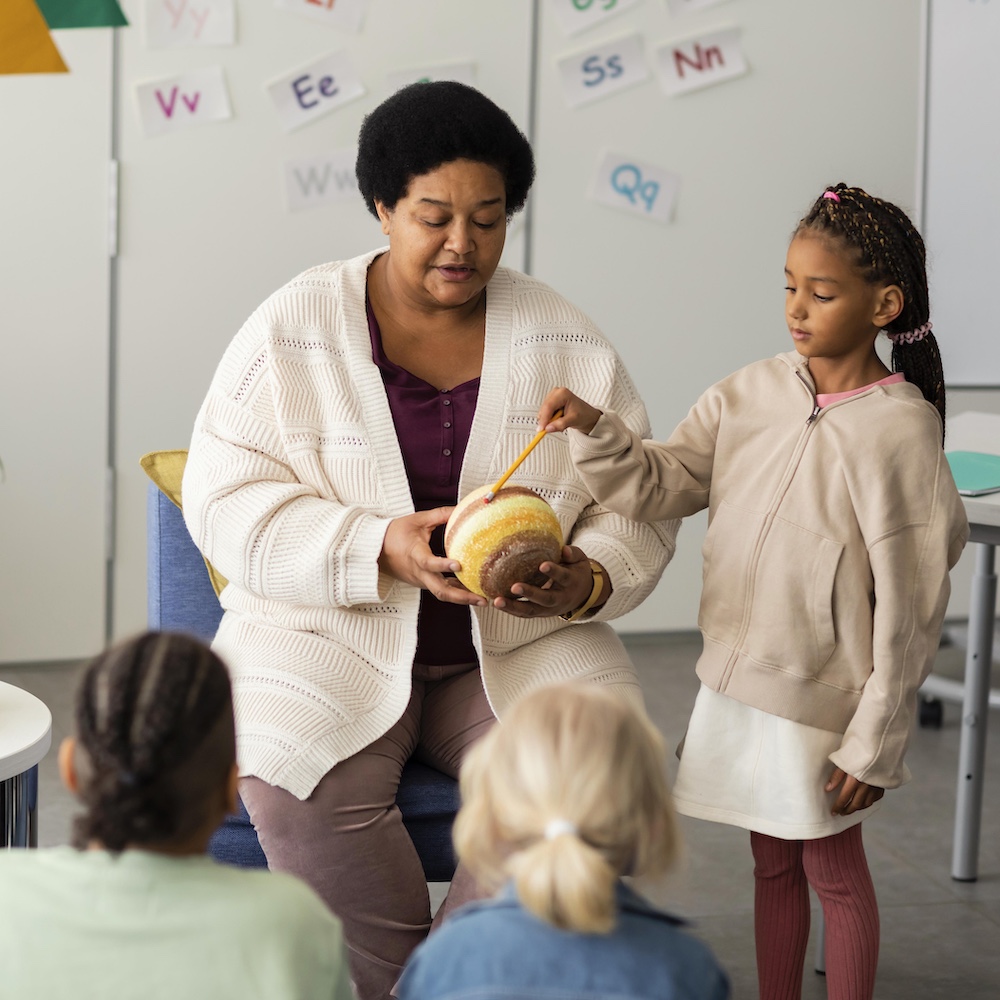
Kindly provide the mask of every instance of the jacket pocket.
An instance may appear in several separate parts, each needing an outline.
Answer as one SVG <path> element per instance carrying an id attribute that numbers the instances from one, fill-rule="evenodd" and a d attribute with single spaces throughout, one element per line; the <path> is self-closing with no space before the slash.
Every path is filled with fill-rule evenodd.
<path id="1" fill-rule="evenodd" d="M 844 544 L 776 517 L 767 530 L 761 549 L 754 576 L 749 625 L 744 643 L 747 654 L 757 662 L 778 667 L 803 677 L 814 677 L 833 654 L 837 639 L 834 621 L 834 584 Z"/>
<path id="2" fill-rule="evenodd" d="M 723 501 L 713 515 L 703 546 L 703 588 L 698 621 L 699 627 L 707 637 L 733 648 L 738 640 L 749 610 L 749 574 L 753 549 L 765 517 L 761 514 L 731 505 Z"/>
<path id="3" fill-rule="evenodd" d="M 810 677 L 815 675 L 831 656 L 836 645 L 833 602 L 834 584 L 844 545 L 777 517 L 766 526 L 764 514 L 722 503 L 715 513 L 703 546 L 703 591 L 698 625 L 706 636 L 733 649 L 738 647 L 755 661 Z"/>

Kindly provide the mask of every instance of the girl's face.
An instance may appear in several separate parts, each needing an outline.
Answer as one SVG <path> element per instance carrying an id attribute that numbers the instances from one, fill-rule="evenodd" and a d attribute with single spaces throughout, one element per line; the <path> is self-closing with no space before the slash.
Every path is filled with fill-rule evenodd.
<path id="1" fill-rule="evenodd" d="M 900 313 L 903 303 L 899 286 L 869 283 L 843 250 L 826 238 L 803 231 L 794 237 L 789 247 L 786 260 L 786 320 L 797 351 L 805 357 L 846 361 L 866 361 L 874 352 L 874 341 L 879 331 Z"/>
<path id="2" fill-rule="evenodd" d="M 505 182 L 499 170 L 478 161 L 456 160 L 411 179 L 407 192 L 391 210 L 376 200 L 376 206 L 384 233 L 389 236 L 388 273 L 398 292 L 422 308 L 455 308 L 477 300 L 498 267 L 506 236 Z"/>

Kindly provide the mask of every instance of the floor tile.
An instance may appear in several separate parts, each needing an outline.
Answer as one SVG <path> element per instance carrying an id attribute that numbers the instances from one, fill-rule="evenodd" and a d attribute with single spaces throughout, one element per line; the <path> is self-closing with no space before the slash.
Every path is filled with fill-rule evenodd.
<path id="1" fill-rule="evenodd" d="M 876 996 L 888 1000 L 997 1000 L 1000 996 L 1000 712 L 992 711 L 989 717 L 978 881 L 957 883 L 950 876 L 961 718 L 959 705 L 945 703 L 941 728 L 915 729 L 907 759 L 914 778 L 903 787 L 887 793 L 881 810 L 865 822 L 864 839 L 880 905 L 882 939 Z M 753 865 L 746 831 L 683 817 L 679 820 L 685 845 L 677 868 L 663 883 L 643 889 L 656 903 L 691 920 L 693 931 L 710 944 L 731 975 L 734 1000 L 757 1000 L 753 929 Z M 624 637 L 643 684 L 647 708 L 666 739 L 671 753 L 682 735 L 699 686 L 694 670 L 701 643 L 695 634 L 673 633 Z M 75 805 L 58 780 L 55 749 L 69 730 L 77 663 L 62 663 L 0 668 L 0 679 L 34 692 L 53 712 L 53 748 L 40 766 L 40 842 L 45 846 L 68 842 Z M 934 672 L 961 679 L 964 666 L 961 628 L 950 633 L 954 643 L 940 652 Z M 818 909 L 814 899 L 814 920 L 803 983 L 803 1000 L 820 1000 L 826 996 L 826 980 L 812 971 Z M 430 895 L 436 906 L 447 889 L 446 884 L 433 884 Z"/>

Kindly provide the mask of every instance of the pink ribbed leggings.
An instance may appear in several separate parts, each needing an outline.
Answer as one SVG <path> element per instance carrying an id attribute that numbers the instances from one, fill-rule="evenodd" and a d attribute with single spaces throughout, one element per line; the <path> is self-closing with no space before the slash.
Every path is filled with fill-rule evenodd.
<path id="1" fill-rule="evenodd" d="M 495 723 L 476 663 L 433 668 L 414 664 L 412 698 L 400 721 L 371 745 L 332 768 L 305 801 L 254 776 L 240 779 L 240 791 L 271 870 L 290 872 L 311 885 L 343 923 L 352 978 L 359 1000 L 385 1000 L 410 953 L 426 936 L 431 923 L 428 891 L 421 864 L 394 801 L 402 767 L 411 755 L 455 777 L 466 750 Z M 436 925 L 448 911 L 482 893 L 461 864 L 434 921 Z"/>
<path id="2" fill-rule="evenodd" d="M 801 1000 L 803 968 L 810 923 L 808 884 L 814 888 L 822 905 L 826 929 L 826 973 L 828 1000 L 872 1000 L 879 947 L 879 917 L 873 884 L 863 849 L 860 822 L 836 835 L 807 841 L 787 841 L 754 832 L 750 833 L 755 865 L 755 932 L 760 1000 Z"/>

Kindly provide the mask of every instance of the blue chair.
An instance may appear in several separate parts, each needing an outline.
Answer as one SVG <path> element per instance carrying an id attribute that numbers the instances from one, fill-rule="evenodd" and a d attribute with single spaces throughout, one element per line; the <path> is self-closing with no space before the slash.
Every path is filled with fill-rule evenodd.
<path id="1" fill-rule="evenodd" d="M 180 510 L 152 481 L 147 487 L 147 580 L 148 622 L 149 628 L 192 633 L 209 642 L 213 638 L 222 616 L 222 609 L 211 584 L 203 559 L 188 533 Z M 427 881 L 451 881 L 456 866 L 450 831 L 459 802 L 457 782 L 449 776 L 411 759 L 403 769 L 396 800 L 405 826 L 419 854 Z M 238 814 L 228 817 L 212 837 L 208 853 L 222 862 L 243 867 L 266 867 L 266 860 L 246 810 L 240 801 Z"/>

